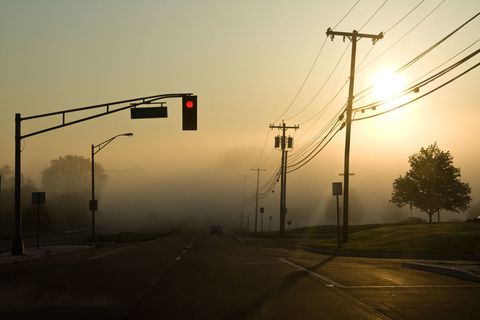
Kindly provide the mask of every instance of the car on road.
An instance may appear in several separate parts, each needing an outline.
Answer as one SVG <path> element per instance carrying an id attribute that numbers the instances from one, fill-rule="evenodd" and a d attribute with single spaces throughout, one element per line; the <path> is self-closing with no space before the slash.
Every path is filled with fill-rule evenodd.
<path id="1" fill-rule="evenodd" d="M 223 228 L 219 225 L 212 225 L 210 228 L 210 234 L 218 234 L 223 235 Z"/>

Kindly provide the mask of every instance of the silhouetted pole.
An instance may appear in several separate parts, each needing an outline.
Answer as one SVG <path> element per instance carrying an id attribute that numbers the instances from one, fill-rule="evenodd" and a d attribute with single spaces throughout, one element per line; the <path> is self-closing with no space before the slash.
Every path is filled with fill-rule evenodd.
<path id="1" fill-rule="evenodd" d="M 1 199 L 2 185 L 2 176 L 0 173 L 0 208 L 1 206 Z M 0 213 L 1 215 L 1 211 Z"/>
<path id="2" fill-rule="evenodd" d="M 91 146 L 91 199 L 90 208 L 91 212 L 92 228 L 92 238 L 94 241 L 96 236 L 95 231 L 95 202 L 95 176 L 94 165 L 95 147 L 93 143 Z"/>
<path id="3" fill-rule="evenodd" d="M 97 153 L 119 136 L 133 136 L 133 133 L 125 133 L 123 134 L 119 134 L 96 145 L 91 144 L 91 193 L 92 191 L 91 198 L 90 207 L 92 218 L 92 237 L 94 241 L 96 236 L 95 229 L 95 211 L 97 210 L 97 206 L 95 198 L 95 170 L 94 157 L 96 153 Z M 96 150 L 94 149 L 99 148 Z"/>
<path id="4" fill-rule="evenodd" d="M 257 175 L 256 192 L 256 196 L 255 213 L 254 232 L 257 233 L 257 227 L 258 209 L 258 202 L 259 198 L 258 193 L 259 195 L 259 181 L 260 171 L 266 171 L 266 169 L 263 169 L 257 168 L 255 169 L 250 169 L 253 171 L 257 171 Z M 263 221 L 262 223 L 262 230 L 263 228 Z"/>
<path id="5" fill-rule="evenodd" d="M 243 179 L 243 186 L 242 199 L 242 203 L 240 221 L 241 229 L 244 229 L 245 227 L 245 199 L 246 185 L 247 175 L 241 175 L 241 176 Z"/>
<path id="6" fill-rule="evenodd" d="M 287 126 L 283 120 L 281 125 L 272 125 L 268 126 L 272 129 L 274 128 L 282 130 L 282 135 L 280 138 L 280 145 L 282 154 L 281 159 L 280 177 L 281 181 L 280 185 L 281 189 L 280 196 L 280 227 L 279 231 L 282 235 L 285 231 L 285 226 L 286 204 L 286 193 L 285 189 L 286 185 L 286 171 L 287 173 L 286 166 L 287 168 L 286 161 L 286 149 L 287 145 L 286 136 L 286 130 L 291 129 L 298 129 L 299 125 Z M 292 141 L 294 140 L 289 137 Z"/>
<path id="7" fill-rule="evenodd" d="M 23 238 L 22 231 L 22 224 L 21 201 L 21 114 L 16 112 L 15 117 L 15 183 L 15 196 L 14 200 L 15 220 L 15 224 L 14 237 L 12 243 L 11 255 L 24 255 L 25 251 Z"/>
<path id="8" fill-rule="evenodd" d="M 346 130 L 346 132 L 344 166 L 344 186 L 343 205 L 344 203 L 343 212 L 343 241 L 344 243 L 348 242 L 348 225 L 349 203 L 349 168 L 350 146 L 352 111 L 354 89 L 355 69 L 356 50 L 357 44 L 357 40 L 361 38 L 368 38 L 372 39 L 373 43 L 383 38 L 383 32 L 377 35 L 367 34 L 362 34 L 355 30 L 351 33 L 347 32 L 341 32 L 333 31 L 328 27 L 326 34 L 333 40 L 335 35 L 346 37 L 350 39 L 352 43 L 351 62 L 349 88 L 349 93 L 347 105 Z"/>
<path id="9" fill-rule="evenodd" d="M 40 223 L 40 209 L 39 211 L 40 206 L 40 202 L 38 200 L 37 203 L 37 212 L 36 219 L 37 217 L 36 230 L 36 244 L 37 250 L 39 247 L 39 241 Z"/>
<path id="10" fill-rule="evenodd" d="M 283 168 L 284 172 L 283 175 L 283 214 L 284 224 L 287 213 L 286 200 L 287 189 L 286 188 L 287 173 L 288 155 L 288 151 L 285 150 L 284 155 L 285 153 L 285 160 Z"/>

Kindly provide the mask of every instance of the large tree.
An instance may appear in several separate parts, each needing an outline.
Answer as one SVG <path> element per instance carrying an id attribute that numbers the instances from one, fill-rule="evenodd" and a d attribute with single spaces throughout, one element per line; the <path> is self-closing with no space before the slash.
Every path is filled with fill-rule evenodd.
<path id="1" fill-rule="evenodd" d="M 47 194 L 48 200 L 47 205 L 48 209 L 51 214 L 53 227 L 58 230 L 73 229 L 87 226 L 89 224 L 88 205 L 91 189 L 91 164 L 90 159 L 75 155 L 67 155 L 50 161 L 50 166 L 43 170 L 42 175 L 42 185 Z M 95 162 L 96 197 L 99 199 L 101 189 L 105 182 L 107 177 L 102 166 Z"/>
<path id="2" fill-rule="evenodd" d="M 433 214 L 437 212 L 440 221 L 440 210 L 456 212 L 462 212 L 467 209 L 471 200 L 470 195 L 471 191 L 470 187 L 467 183 L 460 181 L 460 169 L 453 166 L 453 158 L 449 151 L 441 151 L 435 142 L 426 148 L 421 148 L 419 152 L 409 157 L 410 169 L 404 176 L 400 176 L 393 182 L 393 189 L 390 201 L 400 208 L 406 205 L 411 205 L 428 214 L 430 223 L 431 223 Z"/>

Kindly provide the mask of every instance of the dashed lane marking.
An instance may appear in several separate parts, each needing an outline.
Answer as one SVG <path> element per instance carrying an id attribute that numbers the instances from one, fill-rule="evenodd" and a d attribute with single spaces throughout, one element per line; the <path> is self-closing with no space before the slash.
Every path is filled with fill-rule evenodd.
<path id="1" fill-rule="evenodd" d="M 111 251 L 98 255 L 87 258 L 89 260 L 91 260 L 104 257 L 110 255 L 126 250 L 136 247 L 134 246 L 129 246 L 121 248 L 120 248 L 116 250 Z"/>

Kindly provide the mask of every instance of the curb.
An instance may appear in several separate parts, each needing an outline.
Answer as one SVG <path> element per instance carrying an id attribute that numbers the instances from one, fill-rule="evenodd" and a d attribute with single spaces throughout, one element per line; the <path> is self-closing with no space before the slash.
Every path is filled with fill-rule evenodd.
<path id="1" fill-rule="evenodd" d="M 420 270 L 430 272 L 441 274 L 469 281 L 480 282 L 480 276 L 470 271 L 457 268 L 444 266 L 412 262 L 406 262 L 401 264 L 402 266 L 408 268 Z"/>
<path id="2" fill-rule="evenodd" d="M 79 251 L 93 248 L 95 246 L 77 246 L 79 247 L 58 251 L 52 251 L 48 249 L 45 249 L 45 252 L 42 254 L 31 256 L 26 255 L 24 256 L 17 256 L 5 255 L 5 253 L 4 252 L 4 257 L 8 257 L 6 259 L 2 259 L 2 255 L 0 255 L 0 265 L 11 263 L 18 263 L 26 261 L 29 261 L 37 259 L 65 254 L 77 251 Z"/>
<path id="3" fill-rule="evenodd" d="M 480 261 L 480 255 L 448 254 L 424 253 L 399 252 L 359 251 L 339 250 L 325 249 L 306 246 L 286 245 L 274 246 L 267 244 L 255 243 L 255 240 L 251 241 L 250 239 L 238 237 L 240 239 L 246 244 L 252 246 L 260 248 L 287 249 L 298 249 L 321 254 L 335 256 L 367 258 L 388 259 L 415 259 L 438 260 L 459 260 Z"/>

